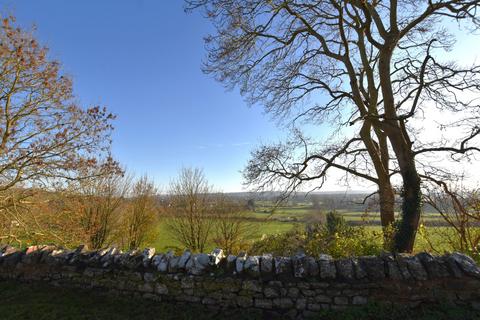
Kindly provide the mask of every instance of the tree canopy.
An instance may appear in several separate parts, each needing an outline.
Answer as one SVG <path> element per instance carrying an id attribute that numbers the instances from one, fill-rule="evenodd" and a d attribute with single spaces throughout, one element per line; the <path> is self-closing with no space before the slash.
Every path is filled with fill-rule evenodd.
<path id="1" fill-rule="evenodd" d="M 423 183 L 453 178 L 451 171 L 435 162 L 440 158 L 458 161 L 469 159 L 479 150 L 478 146 L 480 106 L 478 102 L 480 86 L 480 66 L 462 64 L 445 58 L 455 44 L 456 30 L 477 31 L 479 24 L 477 11 L 480 1 L 444 0 L 415 1 L 411 0 L 367 0 L 188 0 L 187 9 L 201 9 L 213 23 L 216 32 L 206 38 L 207 56 L 204 70 L 229 87 L 238 87 L 250 104 L 263 104 L 268 112 L 296 127 L 291 138 L 286 142 L 261 146 L 254 150 L 245 170 L 246 182 L 265 188 L 282 185 L 289 193 L 308 181 L 318 181 L 317 187 L 321 187 L 330 170 L 342 170 L 347 176 L 365 180 L 377 185 L 383 229 L 393 230 L 394 250 L 411 252 L 420 219 Z M 320 142 L 317 137 L 307 137 L 298 129 L 304 121 L 318 126 L 328 124 L 332 134 Z M 399 219 L 394 216 L 395 196 L 398 191 L 402 197 L 402 213 Z"/>

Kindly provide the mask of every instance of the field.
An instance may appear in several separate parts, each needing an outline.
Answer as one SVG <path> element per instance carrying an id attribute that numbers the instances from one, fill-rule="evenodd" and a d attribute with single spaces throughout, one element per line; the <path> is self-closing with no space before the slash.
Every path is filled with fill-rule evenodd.
<path id="1" fill-rule="evenodd" d="M 307 202 L 303 202 L 274 207 L 271 201 L 259 201 L 254 211 L 247 211 L 243 212 L 243 218 L 249 221 L 251 230 L 254 230 L 251 236 L 251 241 L 259 239 L 264 235 L 276 234 L 286 232 L 296 227 L 303 228 L 308 224 L 317 223 L 324 221 L 325 210 L 314 209 L 311 203 Z M 417 237 L 415 247 L 415 252 L 426 251 L 431 251 L 431 246 L 429 242 L 435 245 L 435 249 L 448 250 L 442 242 L 446 235 L 450 236 L 454 233 L 445 223 L 440 214 L 431 212 L 426 212 L 422 217 L 421 223 L 428 232 L 428 241 L 421 233 Z M 349 225 L 361 225 L 373 233 L 380 235 L 381 231 L 380 217 L 378 212 L 353 211 L 346 209 L 340 209 L 335 211 L 340 214 Z M 160 222 L 157 227 L 155 239 L 150 242 L 149 246 L 154 247 L 159 251 L 164 252 L 170 249 L 176 249 L 181 250 L 181 246 L 172 239 L 165 222 Z M 208 243 L 207 248 L 208 252 L 216 246 L 212 243 Z"/>

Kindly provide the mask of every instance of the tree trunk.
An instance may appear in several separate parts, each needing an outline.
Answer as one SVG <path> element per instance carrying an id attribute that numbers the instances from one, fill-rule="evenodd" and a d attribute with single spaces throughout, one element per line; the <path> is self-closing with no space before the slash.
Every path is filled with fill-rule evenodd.
<path id="1" fill-rule="evenodd" d="M 390 226 L 394 223 L 395 219 L 394 214 L 394 192 L 392 186 L 389 184 L 380 187 L 379 193 L 380 209 L 380 216 L 381 220 L 382 228 L 386 228 Z"/>
<path id="2" fill-rule="evenodd" d="M 421 212 L 421 189 L 420 187 L 421 181 L 416 168 L 414 157 L 408 138 L 401 134 L 401 129 L 389 137 L 393 148 L 397 158 L 403 182 L 402 203 L 402 217 L 395 233 L 394 244 L 394 250 L 397 252 L 412 252 L 415 240 L 416 233 L 418 229 Z"/>
<path id="3" fill-rule="evenodd" d="M 393 235 L 393 231 L 392 227 L 395 221 L 394 211 L 395 209 L 395 196 L 394 191 L 390 183 L 388 183 L 382 186 L 379 186 L 380 215 L 381 222 L 384 238 L 384 246 L 386 250 L 391 250 L 392 241 Z"/>

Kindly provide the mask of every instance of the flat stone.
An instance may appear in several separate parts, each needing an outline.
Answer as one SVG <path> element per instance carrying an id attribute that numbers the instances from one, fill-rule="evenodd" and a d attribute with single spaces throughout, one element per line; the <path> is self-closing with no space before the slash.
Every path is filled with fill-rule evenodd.
<path id="1" fill-rule="evenodd" d="M 428 274 L 429 278 L 439 278 L 448 277 L 449 275 L 448 269 L 446 265 L 442 259 L 439 259 L 434 257 L 430 254 L 425 252 L 423 252 L 416 255 L 417 257 L 421 262 L 425 268 Z"/>
<path id="2" fill-rule="evenodd" d="M 19 250 L 14 247 L 10 246 L 7 246 L 7 247 L 3 249 L 3 252 L 0 258 L 0 264 L 1 262 L 4 266 L 11 267 L 15 266 L 21 259 L 24 253 L 24 252 Z"/>
<path id="3" fill-rule="evenodd" d="M 41 257 L 41 250 L 42 250 L 44 246 L 31 246 L 26 249 L 24 254 L 21 259 L 22 263 L 27 264 L 34 264 L 39 262 Z"/>
<path id="4" fill-rule="evenodd" d="M 421 280 L 419 281 L 427 280 L 428 276 L 426 271 L 423 266 L 418 257 L 414 256 L 409 256 L 411 257 L 406 257 L 404 258 L 406 262 L 408 269 L 415 280 Z"/>
<path id="5" fill-rule="evenodd" d="M 250 297 L 243 296 L 240 296 L 236 297 L 236 304 L 240 307 L 246 308 L 249 307 L 253 306 L 253 299 Z"/>
<path id="6" fill-rule="evenodd" d="M 352 304 L 357 305 L 364 305 L 368 303 L 368 298 L 363 296 L 354 296 L 352 300 Z"/>
<path id="7" fill-rule="evenodd" d="M 142 253 L 142 258 L 143 256 L 142 263 L 144 268 L 146 268 L 150 267 L 152 260 L 152 259 L 155 254 L 155 248 L 145 248 Z"/>
<path id="8" fill-rule="evenodd" d="M 337 274 L 341 279 L 346 280 L 350 280 L 354 279 L 354 269 L 353 264 L 351 259 L 340 259 L 335 261 L 336 268 L 337 272 Z"/>
<path id="9" fill-rule="evenodd" d="M 319 266 L 317 262 L 314 257 L 309 256 L 306 258 L 306 262 L 308 271 L 308 275 L 315 278 L 319 276 L 320 272 Z"/>
<path id="10" fill-rule="evenodd" d="M 186 267 L 187 268 L 187 272 L 194 275 L 200 275 L 206 273 L 209 269 L 211 265 L 210 256 L 204 253 L 199 253 L 201 254 L 195 254 L 190 258 L 189 262 Z"/>
<path id="11" fill-rule="evenodd" d="M 256 280 L 247 280 L 242 283 L 242 289 L 252 292 L 262 292 L 262 286 L 260 282 Z"/>
<path id="12" fill-rule="evenodd" d="M 266 309 L 271 309 L 273 305 L 272 301 L 268 299 L 255 299 L 255 307 Z"/>
<path id="13" fill-rule="evenodd" d="M 348 305 L 348 298 L 346 297 L 335 297 L 334 300 L 334 304 L 339 305 Z"/>
<path id="14" fill-rule="evenodd" d="M 273 258 L 272 254 L 264 254 L 261 256 L 260 273 L 264 275 L 270 275 L 272 274 L 274 269 Z"/>
<path id="15" fill-rule="evenodd" d="M 362 257 L 358 258 L 359 263 L 363 269 L 366 273 L 369 279 L 374 281 L 381 280 L 385 278 L 385 272 L 384 261 L 380 257 L 372 256 L 366 256 Z"/>
<path id="16" fill-rule="evenodd" d="M 210 262 L 212 266 L 217 267 L 223 267 L 226 261 L 225 260 L 225 254 L 223 250 L 224 249 L 216 248 L 210 254 Z"/>
<path id="17" fill-rule="evenodd" d="M 161 283 L 156 283 L 155 288 L 155 292 L 160 295 L 164 295 L 168 294 L 169 291 L 167 286 Z"/>
<path id="18" fill-rule="evenodd" d="M 413 279 L 413 274 L 412 276 L 408 268 L 406 260 L 409 256 L 408 254 L 396 254 L 395 259 L 396 262 L 401 275 L 404 280 L 409 280 Z"/>
<path id="19" fill-rule="evenodd" d="M 293 272 L 294 277 L 299 278 L 305 278 L 308 274 L 308 270 L 306 256 L 304 253 L 298 253 L 292 257 L 291 260 L 292 260 Z"/>
<path id="20" fill-rule="evenodd" d="M 365 279 L 367 276 L 367 274 L 363 267 L 360 264 L 358 260 L 359 259 L 353 258 L 351 260 L 352 262 L 355 278 L 359 280 Z"/>
<path id="21" fill-rule="evenodd" d="M 293 307 L 294 305 L 293 301 L 289 298 L 277 298 L 273 299 L 273 304 L 276 308 L 283 309 L 288 309 Z"/>
<path id="22" fill-rule="evenodd" d="M 286 275 L 291 276 L 292 274 L 292 262 L 290 257 L 275 257 L 274 260 L 275 270 L 275 274 L 278 275 Z"/>
<path id="23" fill-rule="evenodd" d="M 259 276 L 260 272 L 260 258 L 257 256 L 250 256 L 245 260 L 244 267 L 244 272 L 245 272 L 251 276 L 255 277 Z"/>
<path id="24" fill-rule="evenodd" d="M 235 272 L 238 274 L 242 274 L 244 270 L 244 266 L 246 259 L 246 253 L 242 252 L 237 256 L 237 258 L 235 262 Z"/>
<path id="25" fill-rule="evenodd" d="M 275 298 L 280 296 L 279 292 L 276 288 L 268 287 L 263 290 L 263 292 L 265 297 L 268 298 Z"/>
<path id="26" fill-rule="evenodd" d="M 190 259 L 192 254 L 190 250 L 186 250 L 180 257 L 178 261 L 178 270 L 180 270 L 182 271 L 186 269 L 186 265 L 189 259 Z"/>
<path id="27" fill-rule="evenodd" d="M 470 257 L 464 254 L 457 252 L 455 252 L 450 254 L 447 258 L 447 260 L 450 260 L 455 262 L 460 268 L 464 273 L 471 277 L 480 278 L 480 270 L 473 259 Z"/>
<path id="28" fill-rule="evenodd" d="M 335 279 L 336 277 L 336 269 L 335 264 L 331 256 L 329 255 L 324 254 L 320 254 L 317 262 L 318 262 L 320 273 L 320 278 L 323 279 Z"/>
<path id="29" fill-rule="evenodd" d="M 226 270 L 227 272 L 232 274 L 236 272 L 236 261 L 237 257 L 234 255 L 228 255 L 226 259 Z"/>

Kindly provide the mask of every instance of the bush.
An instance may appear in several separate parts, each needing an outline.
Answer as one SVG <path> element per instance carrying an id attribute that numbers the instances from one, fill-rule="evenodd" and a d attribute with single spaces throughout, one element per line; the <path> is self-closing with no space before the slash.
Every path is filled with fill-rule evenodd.
<path id="1" fill-rule="evenodd" d="M 253 254 L 271 253 L 277 255 L 283 255 L 287 256 L 295 254 L 300 250 L 312 256 L 317 256 L 320 254 L 328 254 L 335 258 L 351 256 L 372 255 L 379 254 L 382 250 L 382 235 L 368 231 L 364 226 L 348 226 L 343 218 L 335 212 L 327 213 L 326 224 L 320 224 L 310 225 L 305 229 L 298 228 L 286 233 L 266 236 L 252 245 L 250 252 Z"/>

